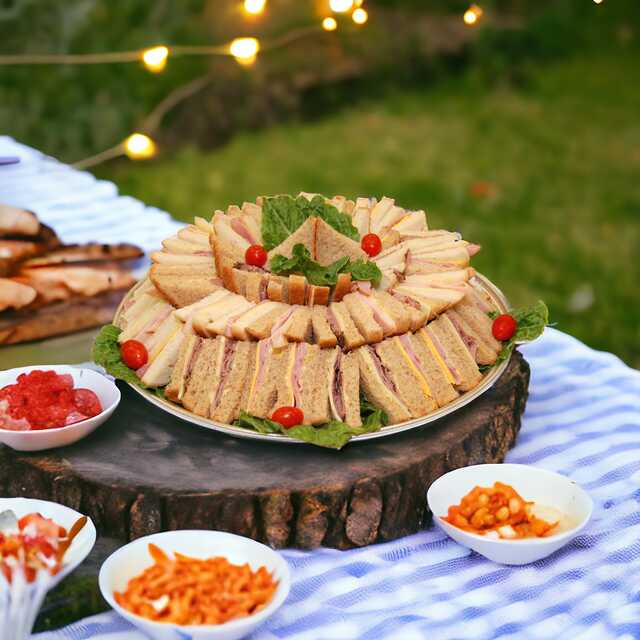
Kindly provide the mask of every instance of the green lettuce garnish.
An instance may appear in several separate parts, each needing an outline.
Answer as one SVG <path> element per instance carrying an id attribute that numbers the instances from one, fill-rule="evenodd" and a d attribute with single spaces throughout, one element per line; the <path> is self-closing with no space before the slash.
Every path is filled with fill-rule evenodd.
<path id="1" fill-rule="evenodd" d="M 314 216 L 321 218 L 337 231 L 355 241 L 359 240 L 358 230 L 352 225 L 350 216 L 339 212 L 333 205 L 328 204 L 322 196 L 316 196 L 310 201 L 303 196 L 293 197 L 290 194 L 264 198 L 262 209 L 262 219 L 261 228 L 263 245 L 268 252 L 285 240 L 302 225 L 307 218 Z"/>
<path id="2" fill-rule="evenodd" d="M 292 273 L 299 273 L 304 274 L 310 284 L 321 286 L 332 286 L 336 284 L 338 275 L 345 272 L 351 272 L 353 280 L 371 281 L 377 286 L 382 278 L 382 274 L 379 268 L 375 263 L 362 260 L 351 261 L 348 257 L 343 257 L 324 267 L 312 259 L 309 251 L 303 244 L 299 243 L 292 248 L 292 255 L 289 259 L 281 255 L 274 256 L 270 262 L 270 268 L 272 272 L 281 275 L 288 275 Z"/>
<path id="3" fill-rule="evenodd" d="M 279 433 L 310 444 L 327 448 L 340 449 L 345 446 L 353 436 L 377 431 L 388 423 L 388 418 L 385 412 L 375 407 L 361 395 L 361 410 L 362 426 L 353 428 L 341 421 L 333 420 L 318 426 L 306 425 L 298 425 L 287 429 L 275 421 L 265 418 L 258 418 L 243 411 L 234 423 L 237 426 L 253 429 L 260 433 L 266 434 Z"/>
<path id="4" fill-rule="evenodd" d="M 120 349 L 118 338 L 122 330 L 113 324 L 109 324 L 102 327 L 95 339 L 92 352 L 92 356 L 95 363 L 101 366 L 111 375 L 115 378 L 120 379 L 131 384 L 135 384 L 143 388 L 148 388 L 141 381 L 136 374 L 134 370 L 125 365 L 121 358 Z"/>
<path id="5" fill-rule="evenodd" d="M 509 311 L 516 321 L 517 325 L 516 331 L 512 337 L 504 343 L 495 363 L 491 365 L 486 365 L 479 367 L 483 372 L 501 363 L 510 358 L 511 354 L 517 343 L 533 341 L 542 334 L 549 321 L 549 312 L 547 306 L 543 301 L 540 300 L 532 306 Z M 495 319 L 500 314 L 494 310 L 488 313 L 490 319 Z"/>

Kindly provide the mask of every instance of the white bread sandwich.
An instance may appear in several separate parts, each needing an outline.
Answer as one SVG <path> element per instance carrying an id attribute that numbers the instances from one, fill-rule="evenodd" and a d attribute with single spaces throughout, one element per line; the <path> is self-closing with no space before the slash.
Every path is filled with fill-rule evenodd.
<path id="1" fill-rule="evenodd" d="M 263 301 L 250 308 L 244 313 L 235 319 L 231 325 L 231 333 L 234 339 L 241 340 L 261 339 L 269 336 L 272 328 L 277 319 L 283 315 L 288 309 L 287 305 L 267 300 Z"/>
<path id="2" fill-rule="evenodd" d="M 186 335 L 181 344 L 177 360 L 174 366 L 170 380 L 165 389 L 165 396 L 172 401 L 181 403 L 188 383 L 197 359 L 198 352 L 206 340 L 194 334 Z"/>
<path id="3" fill-rule="evenodd" d="M 360 333 L 368 343 L 376 343 L 381 341 L 384 335 L 383 326 L 376 321 L 374 311 L 366 301 L 367 296 L 359 292 L 355 292 L 349 294 L 344 297 L 343 301 Z"/>

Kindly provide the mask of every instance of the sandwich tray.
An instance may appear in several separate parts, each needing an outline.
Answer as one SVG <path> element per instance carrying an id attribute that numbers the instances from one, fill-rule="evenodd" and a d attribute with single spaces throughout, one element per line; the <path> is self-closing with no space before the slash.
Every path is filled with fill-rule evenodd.
<path id="1" fill-rule="evenodd" d="M 485 373 L 480 383 L 473 389 L 462 394 L 452 402 L 422 417 L 383 427 L 379 431 L 353 436 L 349 443 L 393 436 L 403 432 L 421 427 L 454 413 L 483 394 L 493 386 L 508 366 L 509 358 Z M 131 388 L 148 402 L 179 419 L 207 429 L 220 432 L 230 436 L 245 439 L 275 442 L 285 444 L 300 445 L 305 443 L 282 434 L 263 434 L 246 428 L 214 421 L 197 415 L 159 396 L 155 393 L 128 382 Z M 509 309 L 508 301 L 500 289 L 487 278 L 477 272 L 473 279 L 493 300 L 501 313 L 507 313 Z M 118 323 L 121 312 L 129 298 L 143 281 L 130 290 L 121 303 L 114 317 L 114 323 Z"/>

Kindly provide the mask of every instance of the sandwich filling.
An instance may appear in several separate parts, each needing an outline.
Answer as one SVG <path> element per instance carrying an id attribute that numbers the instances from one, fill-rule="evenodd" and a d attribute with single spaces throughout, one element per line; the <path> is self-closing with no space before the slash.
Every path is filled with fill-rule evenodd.
<path id="1" fill-rule="evenodd" d="M 432 330 L 428 326 L 425 330 L 429 338 L 439 357 L 440 361 L 444 363 L 452 376 L 455 384 L 462 384 L 462 378 L 460 372 L 455 367 L 447 358 L 447 353 L 443 346 Z"/>
<path id="2" fill-rule="evenodd" d="M 338 320 L 330 307 L 327 307 L 327 320 L 329 324 L 331 329 L 337 338 L 338 343 L 342 348 L 344 345 L 344 338 L 343 333 L 338 322 Z"/>
<path id="3" fill-rule="evenodd" d="M 377 372 L 380 378 L 387 388 L 394 393 L 398 393 L 396 387 L 390 376 L 390 372 L 383 363 L 379 355 L 373 346 L 367 345 L 367 347 Z"/>
<path id="4" fill-rule="evenodd" d="M 341 363 L 342 359 L 342 352 L 338 350 L 330 375 L 330 398 L 332 413 L 334 418 L 343 422 L 345 418 L 345 410 L 342 392 L 342 387 L 343 385 Z"/>
<path id="5" fill-rule="evenodd" d="M 456 330 L 463 342 L 473 358 L 476 359 L 477 351 L 479 346 L 477 340 L 471 335 L 465 332 L 463 328 L 456 318 L 451 314 L 447 314 L 447 316 Z"/>
<path id="6" fill-rule="evenodd" d="M 300 343 L 296 345 L 294 362 L 292 372 L 292 386 L 294 397 L 294 405 L 298 407 L 302 406 L 302 376 L 301 376 L 304 359 L 308 347 L 307 343 Z"/>
<path id="7" fill-rule="evenodd" d="M 237 342 L 233 340 L 225 340 L 225 344 L 223 349 L 219 377 L 219 383 L 211 403 L 210 411 L 211 415 L 220 402 L 232 365 L 233 359 L 237 345 Z"/>
<path id="8" fill-rule="evenodd" d="M 231 227 L 236 233 L 249 242 L 250 245 L 258 244 L 258 239 L 254 237 L 249 229 L 245 223 L 241 218 L 233 218 L 231 221 Z"/>

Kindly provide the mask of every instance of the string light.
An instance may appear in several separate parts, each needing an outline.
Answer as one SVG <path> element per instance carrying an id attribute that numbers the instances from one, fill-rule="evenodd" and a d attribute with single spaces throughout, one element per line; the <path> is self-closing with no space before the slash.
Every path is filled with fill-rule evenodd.
<path id="1" fill-rule="evenodd" d="M 466 10 L 463 16 L 464 23 L 468 25 L 473 26 L 479 21 L 483 14 L 482 8 L 477 5 L 473 4 Z"/>
<path id="2" fill-rule="evenodd" d="M 142 159 L 147 159 L 156 154 L 156 146 L 153 140 L 147 135 L 139 133 L 134 133 L 127 138 L 123 143 L 125 152 L 128 157 L 135 160 Z"/>
<path id="3" fill-rule="evenodd" d="M 261 14 L 264 10 L 266 4 L 266 0 L 244 0 L 244 8 L 246 12 L 253 15 L 257 15 Z"/>
<path id="4" fill-rule="evenodd" d="M 330 0 L 329 4 L 332 11 L 336 13 L 341 13 L 348 12 L 353 6 L 353 0 Z"/>
<path id="5" fill-rule="evenodd" d="M 337 28 L 337 21 L 332 17 L 326 17 L 322 22 L 322 26 L 324 30 L 329 31 L 335 31 Z"/>
<path id="6" fill-rule="evenodd" d="M 148 49 L 143 52 L 142 59 L 147 69 L 154 73 L 160 73 L 166 66 L 169 53 L 169 49 L 165 46 L 157 46 L 152 48 Z"/>
<path id="7" fill-rule="evenodd" d="M 358 8 L 353 12 L 352 17 L 353 21 L 359 25 L 365 24 L 368 19 L 368 15 L 367 11 L 362 8 Z"/>
<path id="8" fill-rule="evenodd" d="M 237 38 L 232 41 L 230 47 L 230 52 L 236 59 L 239 63 L 248 65 L 254 63 L 260 48 L 258 40 L 252 37 L 244 37 L 242 38 Z"/>

